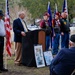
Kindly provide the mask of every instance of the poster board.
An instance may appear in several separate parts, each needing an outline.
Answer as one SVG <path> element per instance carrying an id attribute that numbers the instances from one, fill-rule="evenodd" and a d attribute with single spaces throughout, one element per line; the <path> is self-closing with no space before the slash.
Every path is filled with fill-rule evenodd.
<path id="1" fill-rule="evenodd" d="M 43 54 L 42 45 L 36 45 L 38 46 L 34 46 L 34 52 L 35 56 L 36 64 L 38 68 L 40 67 L 44 67 L 45 65 L 44 58 Z"/>
<path id="2" fill-rule="evenodd" d="M 44 55 L 47 67 L 49 65 L 50 65 L 53 58 L 51 51 L 48 51 L 44 52 Z"/>

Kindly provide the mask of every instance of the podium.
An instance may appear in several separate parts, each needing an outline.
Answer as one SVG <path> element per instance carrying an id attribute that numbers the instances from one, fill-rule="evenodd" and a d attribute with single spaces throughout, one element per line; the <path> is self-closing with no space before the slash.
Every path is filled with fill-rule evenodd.
<path id="1" fill-rule="evenodd" d="M 22 38 L 22 64 L 26 66 L 32 67 L 35 66 L 36 67 L 35 57 L 33 56 L 35 56 L 34 53 L 34 45 L 36 45 L 41 44 L 43 48 L 43 51 L 45 51 L 46 44 L 45 40 L 46 36 L 45 38 L 46 34 L 45 36 L 45 30 L 40 29 L 38 30 L 30 31 L 25 34 L 27 35 Z"/>

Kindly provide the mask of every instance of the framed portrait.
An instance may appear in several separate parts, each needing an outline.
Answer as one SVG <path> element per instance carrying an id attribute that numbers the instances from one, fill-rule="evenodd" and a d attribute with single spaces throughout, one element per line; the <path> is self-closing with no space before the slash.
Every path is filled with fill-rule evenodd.
<path id="1" fill-rule="evenodd" d="M 44 52 L 44 55 L 47 67 L 49 65 L 50 65 L 53 58 L 51 51 L 48 51 Z"/>
<path id="2" fill-rule="evenodd" d="M 36 64 L 38 68 L 40 67 L 44 67 L 45 65 L 44 58 L 43 54 L 42 45 L 36 45 L 38 46 L 34 46 L 34 52 L 35 56 Z"/>

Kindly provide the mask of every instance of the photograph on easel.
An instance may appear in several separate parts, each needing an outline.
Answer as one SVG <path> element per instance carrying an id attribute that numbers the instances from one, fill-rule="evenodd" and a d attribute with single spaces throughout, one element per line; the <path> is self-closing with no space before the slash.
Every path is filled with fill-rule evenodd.
<path id="1" fill-rule="evenodd" d="M 42 45 L 36 45 L 38 46 L 34 46 L 34 50 L 35 56 L 36 64 L 38 68 L 40 67 L 44 67 L 45 65 L 43 54 Z"/>

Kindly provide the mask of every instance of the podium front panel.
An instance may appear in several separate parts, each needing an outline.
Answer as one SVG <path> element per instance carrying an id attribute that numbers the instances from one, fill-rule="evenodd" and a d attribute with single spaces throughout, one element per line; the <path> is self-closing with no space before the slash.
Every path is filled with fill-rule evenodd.
<path id="1" fill-rule="evenodd" d="M 34 45 L 36 45 L 40 43 L 39 41 L 41 40 L 39 38 L 41 37 L 39 36 L 41 33 L 39 34 L 40 31 L 42 30 L 35 30 L 35 31 L 30 31 L 26 33 L 26 36 L 25 36 L 22 38 L 22 64 L 26 66 L 36 66 L 36 62 L 35 62 L 35 56 L 34 56 Z M 38 37 L 39 36 L 39 38 Z M 39 35 L 38 34 L 39 34 Z M 43 35 L 44 35 L 44 34 Z M 38 39 L 39 39 L 39 40 Z"/>

